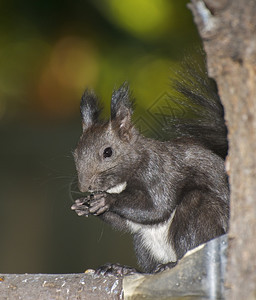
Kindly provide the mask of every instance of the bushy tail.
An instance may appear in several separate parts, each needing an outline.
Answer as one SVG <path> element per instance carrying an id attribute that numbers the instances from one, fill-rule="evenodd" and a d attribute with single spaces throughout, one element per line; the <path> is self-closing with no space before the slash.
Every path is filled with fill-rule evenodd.
<path id="1" fill-rule="evenodd" d="M 224 158 L 226 157 L 228 149 L 227 132 L 227 128 L 225 124 L 223 107 L 220 100 L 215 82 L 211 79 L 208 76 L 205 65 L 198 65 L 198 63 L 191 63 L 191 61 L 186 60 L 183 64 L 183 69 L 176 74 L 177 76 L 172 81 L 172 85 L 177 92 L 177 95 L 174 100 L 183 106 L 187 112 L 187 118 L 170 118 L 166 127 L 165 130 L 174 132 L 177 137 L 187 137 L 196 140 L 220 156 Z"/>

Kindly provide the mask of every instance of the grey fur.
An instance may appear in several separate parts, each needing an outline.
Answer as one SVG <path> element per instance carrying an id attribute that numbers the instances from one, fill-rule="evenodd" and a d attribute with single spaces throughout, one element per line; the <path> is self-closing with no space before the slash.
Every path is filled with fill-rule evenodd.
<path id="1" fill-rule="evenodd" d="M 99 110 L 97 99 L 93 93 L 85 93 L 81 102 L 81 110 L 84 130 L 74 154 L 80 190 L 84 192 L 90 191 L 94 194 L 88 199 L 79 200 L 71 207 L 80 215 L 94 214 L 109 223 L 115 228 L 132 232 L 134 239 L 135 252 L 142 270 L 146 272 L 155 272 L 170 266 L 169 260 L 176 261 L 182 257 L 187 251 L 215 237 L 228 231 L 229 205 L 229 191 L 227 177 L 224 166 L 224 160 L 201 142 L 201 135 L 199 141 L 190 137 L 186 137 L 167 141 L 160 141 L 147 138 L 138 133 L 132 122 L 133 103 L 130 99 L 129 85 L 125 84 L 113 93 L 111 107 L 111 119 L 105 123 L 98 120 Z M 113 150 L 111 157 L 103 157 L 104 150 L 109 147 Z M 170 250 L 170 254 L 156 253 L 160 246 Z M 104 267 L 104 270 L 120 271 L 119 265 Z M 107 193 L 108 189 L 114 192 L 119 185 L 123 188 L 114 193 Z M 129 269 L 122 268 L 122 272 L 129 273 Z M 144 240 L 154 238 L 155 242 Z M 159 243 L 159 246 L 153 246 L 153 242 Z"/>

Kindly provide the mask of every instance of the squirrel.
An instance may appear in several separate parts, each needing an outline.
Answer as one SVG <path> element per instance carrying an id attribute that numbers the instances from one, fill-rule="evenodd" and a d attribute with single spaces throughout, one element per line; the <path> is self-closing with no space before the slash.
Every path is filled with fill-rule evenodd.
<path id="1" fill-rule="evenodd" d="M 131 95 L 128 83 L 124 83 L 120 88 L 113 91 L 111 102 L 111 119 L 106 121 L 100 119 L 101 108 L 98 98 L 92 90 L 86 90 L 82 97 L 80 107 L 83 131 L 74 153 L 74 158 L 78 176 L 78 185 L 81 192 L 90 194 L 76 200 L 72 207 L 79 216 L 95 215 L 111 225 L 116 229 L 130 232 L 133 236 L 135 251 L 139 266 L 144 273 L 155 273 L 175 266 L 180 259 L 190 250 L 228 231 L 229 211 L 229 191 L 228 178 L 225 171 L 224 160 L 228 150 L 227 135 L 227 130 L 224 119 L 224 112 L 215 86 L 210 78 L 198 75 L 191 67 L 189 73 L 194 77 L 192 86 L 183 80 L 173 82 L 176 90 L 188 100 L 180 104 L 188 106 L 192 109 L 199 106 L 200 118 L 170 120 L 167 129 L 176 133 L 176 137 L 163 141 L 146 137 L 139 133 L 132 120 L 134 108 L 134 100 Z M 96 271 L 99 274 L 111 273 L 117 275 L 125 275 L 137 272 L 136 268 L 114 264 L 105 264 Z"/>

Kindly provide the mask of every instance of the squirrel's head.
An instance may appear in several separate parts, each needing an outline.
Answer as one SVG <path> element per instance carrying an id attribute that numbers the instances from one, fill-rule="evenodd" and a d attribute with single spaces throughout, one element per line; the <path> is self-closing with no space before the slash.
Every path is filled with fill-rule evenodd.
<path id="1" fill-rule="evenodd" d="M 74 155 L 78 176 L 79 188 L 82 192 L 95 191 L 117 191 L 126 186 L 127 181 L 132 174 L 133 168 L 135 167 L 138 155 L 136 150 L 135 143 L 139 134 L 134 127 L 132 122 L 133 102 L 129 89 L 128 84 L 124 83 L 119 89 L 113 92 L 111 102 L 111 117 L 109 121 L 100 121 L 99 116 L 101 111 L 97 97 L 92 91 L 86 90 L 82 97 L 80 106 L 82 121 L 83 132 L 76 149 Z"/>

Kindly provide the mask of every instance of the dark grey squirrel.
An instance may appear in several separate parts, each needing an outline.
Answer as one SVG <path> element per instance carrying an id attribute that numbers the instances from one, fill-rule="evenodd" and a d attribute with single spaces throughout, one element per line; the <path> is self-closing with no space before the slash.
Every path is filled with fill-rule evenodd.
<path id="1" fill-rule="evenodd" d="M 113 92 L 111 102 L 111 120 L 105 121 L 100 119 L 101 108 L 98 99 L 93 91 L 86 90 L 82 97 L 80 107 L 82 119 L 83 133 L 74 152 L 74 156 L 78 177 L 78 184 L 81 192 L 87 192 L 91 194 L 75 201 L 72 208 L 80 216 L 95 215 L 119 230 L 125 230 L 131 232 L 133 236 L 136 255 L 142 271 L 148 273 L 155 273 L 172 267 L 191 249 L 227 232 L 229 216 L 229 194 L 228 179 L 225 171 L 224 162 L 228 147 L 227 140 L 227 130 L 225 125 L 223 109 L 215 87 L 211 80 L 200 75 L 191 67 L 188 74 L 192 75 L 188 83 L 182 79 L 174 81 L 174 85 L 178 92 L 188 100 L 180 104 L 187 106 L 193 110 L 197 107 L 200 114 L 197 118 L 185 119 L 171 119 L 164 130 L 175 132 L 175 136 L 168 141 L 162 141 L 145 137 L 138 132 L 133 123 L 132 118 L 134 103 L 128 84 L 124 83 L 121 87 Z M 135 268 L 114 264 L 106 264 L 98 269 L 97 273 L 111 273 L 117 275 L 124 275 L 136 272 Z"/>

